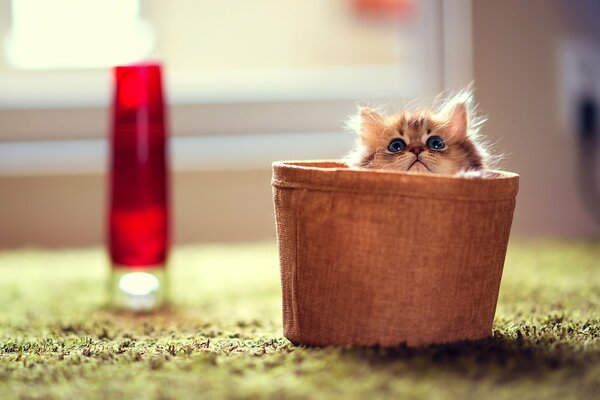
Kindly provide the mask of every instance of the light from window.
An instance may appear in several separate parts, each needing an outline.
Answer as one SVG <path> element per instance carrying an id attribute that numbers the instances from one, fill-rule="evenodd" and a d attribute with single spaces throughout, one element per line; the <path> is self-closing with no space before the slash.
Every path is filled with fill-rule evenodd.
<path id="1" fill-rule="evenodd" d="M 154 39 L 149 24 L 140 17 L 140 0 L 12 0 L 12 28 L 6 44 L 7 57 L 11 66 L 21 69 L 95 68 L 138 61 L 148 57 L 153 47 Z"/>

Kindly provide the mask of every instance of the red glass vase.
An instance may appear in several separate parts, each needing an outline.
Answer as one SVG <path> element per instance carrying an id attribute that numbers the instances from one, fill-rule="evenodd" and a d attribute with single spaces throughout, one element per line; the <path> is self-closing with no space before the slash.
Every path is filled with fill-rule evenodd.
<path id="1" fill-rule="evenodd" d="M 114 67 L 114 95 L 112 109 L 112 128 L 110 138 L 110 191 L 108 225 L 108 249 L 113 268 L 115 302 L 119 305 L 137 309 L 153 308 L 164 300 L 164 275 L 169 249 L 169 186 L 167 145 L 168 141 L 167 123 L 160 65 L 155 63 L 146 63 Z"/>

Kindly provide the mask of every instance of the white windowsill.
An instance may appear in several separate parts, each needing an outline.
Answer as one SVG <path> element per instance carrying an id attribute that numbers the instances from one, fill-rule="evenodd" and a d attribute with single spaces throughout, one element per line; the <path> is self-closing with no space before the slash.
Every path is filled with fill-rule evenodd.
<path id="1" fill-rule="evenodd" d="M 270 168 L 272 161 L 290 159 L 325 159 L 338 158 L 346 154 L 352 147 L 354 139 L 350 133 L 334 132 L 322 133 L 294 133 L 290 134 L 196 137 L 176 137 L 172 139 L 170 152 L 172 169 L 176 171 L 220 171 Z M 78 175 L 101 174 L 107 170 L 107 142 L 103 140 L 70 140 L 64 141 L 13 142 L 0 143 L 0 176 Z"/>

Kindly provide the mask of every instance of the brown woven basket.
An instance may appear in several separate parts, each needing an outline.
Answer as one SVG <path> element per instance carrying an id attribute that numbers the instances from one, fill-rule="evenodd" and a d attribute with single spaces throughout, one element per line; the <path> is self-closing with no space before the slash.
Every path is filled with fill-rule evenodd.
<path id="1" fill-rule="evenodd" d="M 485 179 L 430 175 L 378 170 L 352 170 L 335 161 L 304 161 L 273 163 L 273 188 L 281 271 L 284 335 L 295 344 L 320 345 L 370 345 L 395 346 L 403 343 L 411 346 L 479 339 L 490 336 L 520 177 L 514 173 L 495 171 L 491 177 Z"/>

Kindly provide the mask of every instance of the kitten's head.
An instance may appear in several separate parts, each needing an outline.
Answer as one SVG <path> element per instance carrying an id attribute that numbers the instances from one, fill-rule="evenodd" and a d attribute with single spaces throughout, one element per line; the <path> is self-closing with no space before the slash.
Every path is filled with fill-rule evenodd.
<path id="1" fill-rule="evenodd" d="M 477 131 L 482 121 L 474 117 L 472 110 L 472 97 L 470 92 L 464 91 L 445 102 L 437 109 L 424 109 L 413 111 L 402 111 L 386 117 L 370 107 L 361 107 L 355 119 L 355 126 L 358 136 L 356 150 L 347 157 L 348 165 L 355 167 L 387 169 L 442 174 L 455 174 L 467 171 L 480 171 L 487 167 L 486 162 L 487 154 L 476 140 Z"/>

